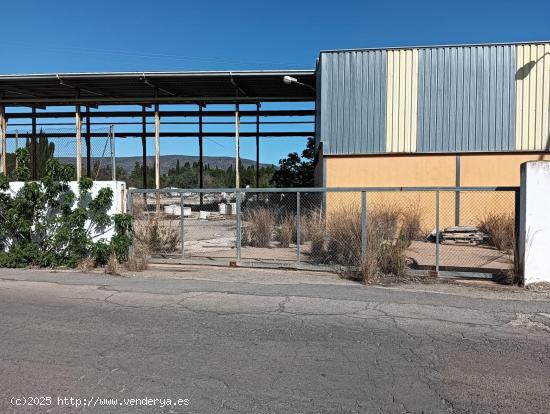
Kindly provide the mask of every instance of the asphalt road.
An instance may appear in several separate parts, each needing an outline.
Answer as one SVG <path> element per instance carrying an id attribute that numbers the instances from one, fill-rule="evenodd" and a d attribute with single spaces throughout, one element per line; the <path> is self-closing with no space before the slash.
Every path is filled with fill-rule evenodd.
<path id="1" fill-rule="evenodd" d="M 550 405 L 550 295 L 517 291 L 497 291 L 467 287 L 420 285 L 393 288 L 365 287 L 329 275 L 279 271 L 200 268 L 177 274 L 153 272 L 127 278 L 93 274 L 0 270 L 0 412 L 217 413 L 253 412 L 258 413 L 548 413 Z M 117 407 L 100 406 L 108 400 Z"/>

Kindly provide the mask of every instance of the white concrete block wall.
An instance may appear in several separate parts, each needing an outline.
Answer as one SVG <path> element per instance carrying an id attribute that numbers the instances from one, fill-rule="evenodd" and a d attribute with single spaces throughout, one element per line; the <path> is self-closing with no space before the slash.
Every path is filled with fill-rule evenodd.
<path id="1" fill-rule="evenodd" d="M 525 285 L 541 282 L 550 282 L 550 161 L 537 161 L 522 164 L 521 169 L 520 214 L 519 245 L 519 253 L 523 268 Z"/>
<path id="2" fill-rule="evenodd" d="M 112 189 L 113 195 L 112 205 L 108 213 L 112 215 L 126 212 L 126 183 L 119 181 L 95 181 L 90 191 L 91 196 L 95 199 L 100 189 L 107 187 Z M 92 230 L 93 239 L 97 240 L 101 239 L 109 241 L 114 234 L 114 226 L 110 226 L 107 231 L 100 234 L 95 234 Z M 24 182 L 9 182 L 10 187 L 9 191 L 14 195 L 23 187 Z M 78 181 L 73 181 L 68 183 L 72 191 L 78 196 Z"/>

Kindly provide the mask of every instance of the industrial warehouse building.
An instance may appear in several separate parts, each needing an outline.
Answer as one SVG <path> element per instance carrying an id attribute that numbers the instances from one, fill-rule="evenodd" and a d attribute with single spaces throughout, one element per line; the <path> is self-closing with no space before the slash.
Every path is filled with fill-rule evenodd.
<path id="1" fill-rule="evenodd" d="M 46 129 L 42 135 L 51 139 L 70 138 L 75 151 L 63 155 L 76 158 L 77 175 L 91 175 L 94 139 L 107 134 L 93 129 L 100 123 L 117 125 L 116 139 L 142 138 L 132 146 L 142 151 L 142 166 L 147 164 L 147 139 L 154 138 L 155 187 L 159 189 L 161 138 L 198 138 L 202 188 L 203 139 L 211 137 L 256 139 L 256 170 L 260 161 L 260 139 L 316 136 L 316 185 L 328 187 L 405 186 L 519 186 L 519 165 L 525 161 L 549 159 L 550 67 L 550 42 L 529 43 L 322 51 L 314 70 L 290 71 L 99 73 L 32 75 L 0 75 L 0 171 L 9 171 L 18 136 L 31 141 L 31 155 L 37 152 L 37 130 L 54 125 L 75 125 L 75 129 L 53 134 Z M 315 103 L 315 111 L 299 106 L 281 109 L 266 110 L 260 105 L 265 102 Z M 164 124 L 196 124 L 196 130 L 164 130 Z M 207 130 L 209 119 L 222 120 L 210 122 L 228 125 L 228 130 Z M 283 130 L 264 129 L 263 120 L 269 117 Z M 247 124 L 255 124 L 255 130 L 239 131 L 241 118 L 248 118 Z M 293 129 L 297 118 L 303 119 L 308 128 Z M 296 78 L 294 83 L 282 82 L 286 75 Z M 112 110 L 112 105 L 125 106 L 123 111 Z M 220 104 L 227 105 L 223 110 L 210 110 Z M 143 188 L 148 185 L 144 167 Z M 154 132 L 146 127 L 153 124 Z M 226 110 L 229 103 L 235 108 Z M 20 134 L 28 126 L 27 134 Z"/>
<path id="2" fill-rule="evenodd" d="M 316 141 L 319 161 L 316 172 L 316 183 L 327 187 L 400 186 L 518 186 L 520 177 L 520 165 L 529 160 L 549 160 L 550 68 L 550 43 L 480 45 L 322 51 L 317 64 Z"/>

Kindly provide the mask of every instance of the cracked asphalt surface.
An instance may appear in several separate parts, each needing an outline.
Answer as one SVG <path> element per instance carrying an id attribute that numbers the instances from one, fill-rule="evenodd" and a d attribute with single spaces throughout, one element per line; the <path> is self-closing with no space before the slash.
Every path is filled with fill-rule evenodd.
<path id="1" fill-rule="evenodd" d="M 151 271 L 132 277 L 115 277 L 106 275 L 22 270 L 0 270 L 0 412 L 102 412 L 123 413 L 150 412 L 217 413 L 251 412 L 260 413 L 548 413 L 550 404 L 550 294 L 518 290 L 498 290 L 448 285 L 410 285 L 387 288 L 362 286 L 324 273 L 189 267 L 186 272 Z M 9 403 L 12 396 L 70 396 L 78 398 L 189 398 L 189 407 L 59 407 L 15 407 Z"/>

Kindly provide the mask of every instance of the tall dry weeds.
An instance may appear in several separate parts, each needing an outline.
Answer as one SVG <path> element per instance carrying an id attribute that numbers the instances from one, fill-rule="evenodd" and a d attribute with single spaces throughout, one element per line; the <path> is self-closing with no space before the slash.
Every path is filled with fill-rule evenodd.
<path id="1" fill-rule="evenodd" d="M 479 230 L 483 232 L 489 236 L 489 244 L 502 251 L 513 251 L 515 246 L 515 220 L 513 214 L 501 213 L 490 213 L 482 219 L 479 225 Z"/>
<path id="2" fill-rule="evenodd" d="M 181 239 L 181 231 L 179 225 L 179 221 L 157 215 L 144 215 L 140 218 L 135 220 L 134 225 L 134 238 L 136 243 L 140 245 L 140 248 L 147 252 L 154 253 L 168 254 L 177 251 L 178 245 Z"/>
<path id="3" fill-rule="evenodd" d="M 271 247 L 271 241 L 273 237 L 275 222 L 274 214 L 268 209 L 264 207 L 262 207 L 246 212 L 243 216 L 244 225 L 242 230 L 243 234 L 242 240 L 243 244 L 247 244 L 253 247 Z"/>
<path id="4" fill-rule="evenodd" d="M 275 238 L 279 243 L 279 247 L 286 248 L 292 244 L 297 242 L 297 223 L 296 216 L 291 214 L 285 214 L 280 218 L 276 228 L 275 234 Z"/>

